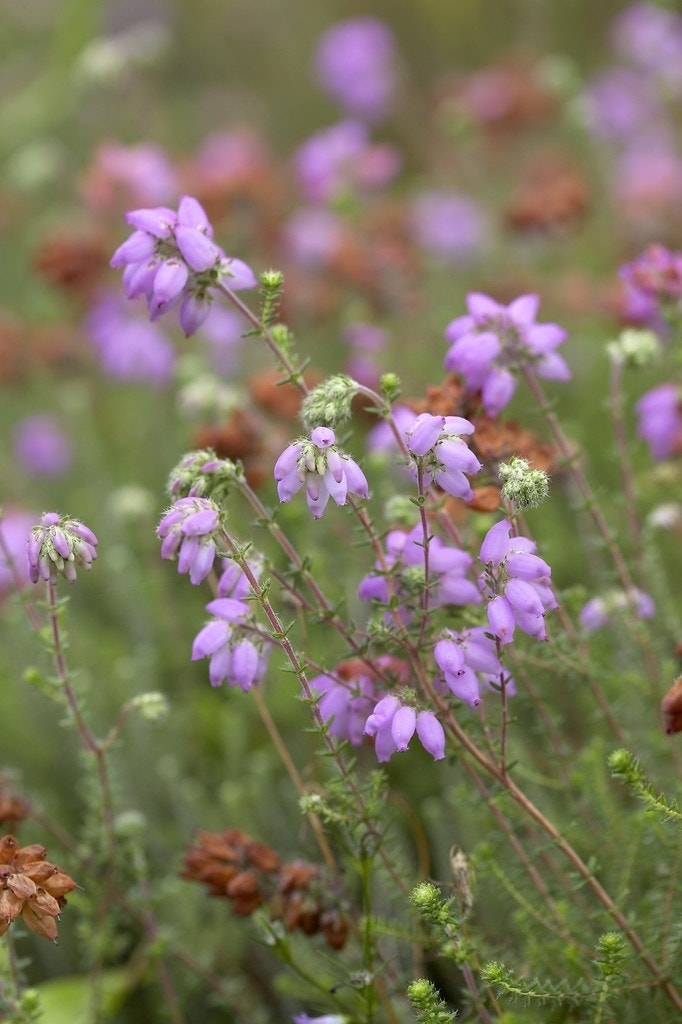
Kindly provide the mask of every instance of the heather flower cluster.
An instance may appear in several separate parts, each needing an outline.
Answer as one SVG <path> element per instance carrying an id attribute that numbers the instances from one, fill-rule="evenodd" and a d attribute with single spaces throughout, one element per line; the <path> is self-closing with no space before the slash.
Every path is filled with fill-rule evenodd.
<path id="1" fill-rule="evenodd" d="M 75 582 L 78 568 L 89 571 L 97 555 L 96 549 L 98 542 L 93 532 L 80 521 L 52 512 L 43 515 L 39 524 L 33 527 L 28 546 L 29 579 L 34 583 L 41 579 L 47 582 L 55 583 L 60 575 L 70 582 Z"/>
<path id="2" fill-rule="evenodd" d="M 263 681 L 267 667 L 271 646 L 260 634 L 254 620 L 254 604 L 248 600 L 252 593 L 250 582 L 241 567 L 234 561 L 228 559 L 223 562 L 223 570 L 217 586 L 218 597 L 207 604 L 205 609 L 213 616 L 202 628 L 195 638 L 192 649 L 192 661 L 209 657 L 209 677 L 211 685 L 216 687 L 225 682 L 232 687 L 236 686 L 246 692 Z M 250 568 L 257 579 L 262 568 L 258 561 L 250 562 Z"/>
<path id="3" fill-rule="evenodd" d="M 553 323 L 536 323 L 539 301 L 538 295 L 524 295 L 505 307 L 483 293 L 470 293 L 467 298 L 468 315 L 457 318 L 446 327 L 445 336 L 450 345 L 445 358 L 445 368 L 462 375 L 469 394 L 479 392 L 485 413 L 491 417 L 497 416 L 513 397 L 516 387 L 516 371 L 527 367 L 538 376 L 546 379 L 564 381 L 570 379 L 570 370 L 564 359 L 556 350 L 567 338 L 566 330 Z"/>
<path id="4" fill-rule="evenodd" d="M 288 502 L 305 484 L 307 504 L 315 519 L 320 519 L 331 496 L 338 506 L 346 504 L 349 493 L 365 500 L 369 495 L 368 484 L 363 472 L 352 458 L 338 449 L 334 430 L 327 427 L 317 427 L 311 431 L 310 438 L 304 438 L 288 446 L 275 462 L 274 472 L 280 502 Z"/>
<path id="5" fill-rule="evenodd" d="M 634 587 L 627 591 L 615 589 L 589 600 L 583 607 L 580 613 L 580 622 L 583 629 L 588 633 L 603 628 L 613 621 L 614 616 L 632 611 L 639 618 L 643 620 L 653 617 L 656 609 L 653 599 L 647 594 L 639 589 Z"/>
<path id="6" fill-rule="evenodd" d="M 421 468 L 423 484 L 427 486 L 433 482 L 453 496 L 468 500 L 473 497 L 473 491 L 465 474 L 476 474 L 481 468 L 481 464 L 460 436 L 474 433 L 474 425 L 460 416 L 437 416 L 427 413 L 421 413 L 407 433 L 407 447 L 414 460 L 407 469 L 415 482 Z"/>
<path id="7" fill-rule="evenodd" d="M 228 257 L 213 240 L 213 229 L 201 204 L 191 196 L 182 196 L 177 212 L 167 207 L 133 210 L 126 214 L 126 221 L 136 230 L 115 252 L 110 262 L 112 267 L 123 268 L 123 288 L 130 300 L 144 295 L 152 322 L 179 305 L 179 322 L 186 336 L 194 334 L 208 315 L 214 292 L 223 282 L 235 290 L 254 287 L 257 281 L 250 268 L 240 260 Z"/>
<path id="8" fill-rule="evenodd" d="M 484 568 L 479 578 L 481 589 L 487 600 L 487 615 L 491 630 L 503 645 L 512 642 L 516 627 L 539 640 L 546 639 L 545 613 L 558 607 L 551 585 L 551 567 L 535 553 L 536 543 L 528 538 L 511 534 L 511 524 L 507 519 L 494 524 L 482 542 L 479 556 Z"/>
<path id="9" fill-rule="evenodd" d="M 220 529 L 220 512 L 217 506 L 211 499 L 187 496 L 177 500 L 163 516 L 157 530 L 157 536 L 162 540 L 161 551 L 162 558 L 167 559 L 178 558 L 178 573 L 188 573 L 192 584 L 197 585 L 204 580 L 213 567 L 217 551 L 217 541 Z"/>
<path id="10" fill-rule="evenodd" d="M 481 700 L 481 688 L 500 690 L 504 685 L 507 695 L 515 695 L 515 684 L 499 658 L 497 643 L 483 626 L 475 626 L 461 631 L 445 630 L 442 637 L 434 646 L 434 659 L 442 674 L 442 681 L 452 694 L 472 707 L 478 706 Z"/>
<path id="11" fill-rule="evenodd" d="M 367 719 L 364 731 L 366 735 L 374 738 L 376 756 L 379 762 L 388 761 L 393 753 L 406 751 L 415 732 L 425 750 L 436 760 L 445 758 L 445 734 L 442 726 L 433 712 L 427 710 L 419 711 L 410 703 L 402 701 L 397 695 L 389 694 L 378 701 L 372 713 Z"/>

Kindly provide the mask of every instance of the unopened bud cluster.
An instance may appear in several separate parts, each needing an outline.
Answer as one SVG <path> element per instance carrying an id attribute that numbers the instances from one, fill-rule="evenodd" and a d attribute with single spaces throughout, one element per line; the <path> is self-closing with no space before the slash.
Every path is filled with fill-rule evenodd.
<path id="1" fill-rule="evenodd" d="M 77 567 L 89 571 L 96 556 L 97 539 L 93 532 L 80 521 L 52 512 L 43 515 L 40 523 L 33 528 L 28 544 L 29 577 L 34 584 L 40 579 L 54 583 L 61 575 L 70 582 L 75 582 Z"/>
<path id="2" fill-rule="evenodd" d="M 359 386 L 356 381 L 344 374 L 339 374 L 331 377 L 315 388 L 306 396 L 302 404 L 301 417 L 305 430 L 309 432 L 318 426 L 327 426 L 335 429 L 350 418 L 352 401 L 358 392 Z"/>
<path id="3" fill-rule="evenodd" d="M 512 457 L 509 462 L 500 464 L 498 468 L 502 494 L 505 499 L 513 504 L 516 509 L 520 511 L 537 507 L 547 498 L 549 491 L 549 477 L 544 471 L 531 468 L 527 460 L 517 457 Z"/>

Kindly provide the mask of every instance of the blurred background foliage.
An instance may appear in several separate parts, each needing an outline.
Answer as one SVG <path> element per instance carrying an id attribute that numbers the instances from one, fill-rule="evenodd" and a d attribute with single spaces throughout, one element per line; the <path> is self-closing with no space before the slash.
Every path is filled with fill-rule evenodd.
<path id="1" fill-rule="evenodd" d="M 45 240 L 95 233 L 107 256 L 126 234 L 120 206 L 98 211 L 84 201 L 84 187 L 100 144 L 156 142 L 181 171 L 208 135 L 247 127 L 264 141 L 284 195 L 274 218 L 288 217 L 298 202 L 291 184 L 291 151 L 313 133 L 338 119 L 338 109 L 313 80 L 312 56 L 321 33 L 339 20 L 371 12 L 392 27 L 400 56 L 400 103 L 377 135 L 400 148 L 405 163 L 391 193 L 398 207 L 418 187 L 452 187 L 473 194 L 491 214 L 493 242 L 479 259 L 457 266 L 423 255 L 413 282 L 419 299 L 400 308 L 359 288 L 342 286 L 320 310 L 287 295 L 286 314 L 315 366 L 335 371 L 344 355 L 338 332 L 351 319 L 374 319 L 389 332 L 384 368 L 398 371 L 409 396 L 442 379 L 443 330 L 472 288 L 509 298 L 528 290 L 542 294 L 542 320 L 558 320 L 571 331 L 566 351 L 575 380 L 551 390 L 569 435 L 589 453 L 589 468 L 607 510 L 621 523 L 619 462 L 611 453 L 603 344 L 620 326 L 615 297 L 617 266 L 654 238 L 649 227 L 622 222 L 611 197 L 610 152 L 594 143 L 578 116 L 576 98 L 592 74 L 609 61 L 608 26 L 625 5 L 615 0 L 376 0 L 372 4 L 296 0 L 0 0 L 0 358 L 2 369 L 0 500 L 34 512 L 55 508 L 83 519 L 99 536 L 102 550 L 92 573 L 69 592 L 69 654 L 96 733 L 103 735 L 121 704 L 141 692 L 159 690 L 168 695 L 171 714 L 160 725 L 129 718 L 115 754 L 119 808 L 138 811 L 162 919 L 200 957 L 219 948 L 226 977 L 241 963 L 244 934 L 221 904 L 174 876 L 194 829 L 239 826 L 293 858 L 311 849 L 292 788 L 272 752 L 253 704 L 242 692 L 210 690 L 204 662 L 189 663 L 192 639 L 203 621 L 203 598 L 159 558 L 155 534 L 167 472 L 196 440 L 195 425 L 178 414 L 175 390 L 111 381 L 99 369 L 82 331 L 91 291 L 71 292 L 40 271 Z M 77 835 L 91 780 L 82 780 L 82 756 L 60 722 L 62 711 L 22 679 L 29 663 L 46 668 L 19 603 L 7 598 L 2 607 L 0 761 L 35 806 L 37 819 L 26 823 L 26 841 L 45 841 L 56 861 L 64 855 L 45 839 L 41 819 Z M 441 767 L 418 750 L 389 767 L 391 777 L 406 803 L 398 855 L 416 872 L 416 849 L 429 848 L 435 877 L 447 876 L 446 851 L 455 833 L 466 832 L 473 847 L 487 829 L 465 806 L 463 781 L 442 793 Z M 438 103 L 448 82 L 511 60 L 537 62 L 555 100 L 552 115 L 489 138 Z M 576 219 L 526 232 L 510 228 L 508 205 L 531 159 L 549 153 L 585 183 L 588 198 Z M 575 587 L 574 605 L 600 580 L 600 552 L 576 544 L 575 496 L 559 473 L 549 503 L 529 517 L 560 587 Z M 299 537 L 334 596 L 360 615 L 354 589 L 367 566 L 346 518 L 330 518 L 313 531 L 303 508 L 293 504 L 280 518 Z M 21 417 L 41 412 L 57 414 L 74 444 L 73 464 L 62 476 L 38 478 L 18 465 L 11 450 L 14 425 Z M 299 763 L 313 759 L 315 740 L 306 734 L 307 712 L 294 698 L 295 684 L 275 659 L 267 700 Z M 567 729 L 594 733 L 576 770 L 576 785 L 595 775 L 609 743 L 574 679 L 556 702 Z M 249 234 L 250 218 L 227 217 L 217 232 L 222 245 L 260 270 L 283 255 L 277 239 Z M 616 660 L 623 688 L 610 691 L 616 713 L 666 759 L 655 702 L 647 718 L 629 707 L 628 688 L 642 689 L 641 680 L 628 676 L 628 645 Z M 77 960 L 68 915 L 58 948 L 31 942 L 34 979 L 75 972 Z M 551 792 L 552 763 L 533 764 L 543 728 L 522 710 L 528 774 Z M 258 972 L 269 955 L 258 947 L 251 980 L 243 973 L 253 1021 L 269 1019 L 258 999 Z M 273 456 L 297 431 L 295 423 L 267 422 L 266 455 Z M 307 638 L 313 658 L 338 660 L 338 640 L 323 630 Z M 657 641 L 663 669 L 672 669 L 677 618 L 672 615 Z M 647 474 L 648 501 L 666 500 L 671 480 L 663 472 Z M 541 419 L 521 394 L 511 411 L 541 434 Z M 249 340 L 242 349 L 241 380 L 265 361 Z M 679 209 L 656 222 L 671 243 L 682 237 Z M 630 401 L 660 378 L 649 371 L 628 387 Z M 186 981 L 202 1021 L 231 1019 L 208 1009 Z M 539 681 L 556 686 L 555 668 L 539 663 Z M 150 1019 L 144 1000 L 120 1020 Z M 491 902 L 482 913 L 491 934 L 498 922 Z M 233 519 L 247 535 L 249 515 L 237 508 Z M 177 343 L 200 361 L 199 342 Z M 373 766 L 372 751 L 359 752 L 363 770 Z M 381 499 L 389 497 L 391 481 L 375 485 Z M 640 445 L 635 460 L 643 467 L 649 460 Z M 364 215 L 350 204 L 350 220 Z M 614 826 L 613 842 L 627 841 Z M 604 664 L 614 656 L 605 642 Z"/>

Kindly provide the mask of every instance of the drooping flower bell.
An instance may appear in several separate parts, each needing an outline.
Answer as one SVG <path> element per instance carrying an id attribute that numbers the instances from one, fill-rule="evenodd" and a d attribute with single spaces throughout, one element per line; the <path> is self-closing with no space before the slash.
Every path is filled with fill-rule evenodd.
<path id="1" fill-rule="evenodd" d="M 512 642 L 516 626 L 536 639 L 545 640 L 547 635 L 544 619 L 545 612 L 558 607 L 551 585 L 551 567 L 535 554 L 536 543 L 528 538 L 519 536 L 510 536 L 511 526 L 508 520 L 501 520 L 489 530 L 482 543 L 479 556 L 484 568 L 478 580 L 482 593 L 488 598 L 487 613 L 492 633 L 504 644 Z"/>
<path id="2" fill-rule="evenodd" d="M 287 502 L 305 485 L 308 506 L 315 520 L 322 516 L 330 497 L 340 506 L 346 504 L 348 495 L 352 494 L 362 499 L 369 498 L 368 484 L 363 472 L 354 460 L 337 447 L 335 431 L 327 427 L 315 427 L 308 438 L 304 438 L 288 446 L 275 462 L 274 473 L 280 501 Z"/>
<path id="3" fill-rule="evenodd" d="M 162 540 L 161 551 L 162 559 L 178 558 L 178 572 L 189 574 L 192 584 L 197 585 L 207 576 L 213 567 L 217 551 L 216 534 L 220 525 L 220 512 L 215 503 L 209 499 L 188 496 L 178 499 L 163 516 L 157 530 L 157 536 Z"/>

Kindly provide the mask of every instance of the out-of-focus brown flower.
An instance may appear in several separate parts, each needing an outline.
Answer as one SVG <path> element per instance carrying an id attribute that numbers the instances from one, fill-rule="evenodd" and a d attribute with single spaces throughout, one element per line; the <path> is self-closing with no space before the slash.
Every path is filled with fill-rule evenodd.
<path id="1" fill-rule="evenodd" d="M 4 934 L 14 920 L 20 917 L 32 931 L 54 941 L 58 938 L 57 921 L 66 902 L 65 895 L 77 888 L 77 884 L 57 866 L 47 861 L 45 848 L 37 843 L 20 848 L 14 836 L 6 835 L 0 841 L 0 934 Z"/>
<path id="2" fill-rule="evenodd" d="M 30 805 L 15 794 L 10 783 L 7 779 L 0 777 L 0 823 L 10 827 L 27 817 L 30 813 Z"/>
<path id="3" fill-rule="evenodd" d="M 301 391 L 292 383 L 277 383 L 283 380 L 283 372 L 274 368 L 260 371 L 256 373 L 250 378 L 248 386 L 251 398 L 258 407 L 269 414 L 288 421 L 297 421 L 302 399 Z M 304 375 L 304 380 L 308 388 L 313 388 L 322 381 L 324 376 L 320 370 L 308 369 Z"/>
<path id="4" fill-rule="evenodd" d="M 218 457 L 242 461 L 247 482 L 255 489 L 261 485 L 271 469 L 261 458 L 265 450 L 264 440 L 265 424 L 253 411 L 246 409 L 235 409 L 226 421 L 218 425 L 208 424 L 201 425 L 195 432 L 194 442 L 195 448 L 212 448 Z"/>
<path id="5" fill-rule="evenodd" d="M 472 446 L 483 463 L 490 462 L 507 461 L 513 454 L 526 459 L 533 468 L 552 473 L 555 467 L 555 453 L 551 445 L 540 442 L 533 433 L 514 421 L 503 421 L 499 419 L 492 419 L 483 415 L 469 417 L 476 428 L 472 438 Z"/>
<path id="6" fill-rule="evenodd" d="M 272 919 L 281 920 L 288 931 L 299 930 L 309 935 L 322 933 L 331 948 L 340 949 L 346 943 L 348 924 L 339 908 L 330 899 L 329 888 L 319 867 L 299 860 L 283 865 L 277 852 L 266 844 L 254 840 L 246 833 L 238 829 L 229 829 L 221 833 L 199 831 L 196 842 L 187 851 L 180 877 L 201 882 L 208 887 L 209 895 L 230 899 L 233 914 L 249 917 L 259 907 L 267 905 Z"/>
<path id="7" fill-rule="evenodd" d="M 561 157 L 540 157 L 528 166 L 518 187 L 513 193 L 505 211 L 505 221 L 510 228 L 520 231 L 542 230 L 549 231 L 561 230 L 574 225 L 584 217 L 588 210 L 590 194 L 589 186 L 584 175 Z"/>
<path id="8" fill-rule="evenodd" d="M 34 267 L 48 283 L 62 289 L 72 295 L 87 299 L 98 284 L 107 265 L 110 246 L 100 234 L 92 231 L 84 231 L 80 233 L 64 230 L 41 240 L 33 259 Z"/>
<path id="9" fill-rule="evenodd" d="M 445 81 L 438 90 L 436 101 L 437 112 L 443 117 L 464 116 L 484 129 L 493 137 L 500 135 L 507 136 L 548 119 L 556 109 L 556 99 L 542 79 L 534 62 L 519 57 L 510 57 L 503 62 L 477 71 L 470 75 Z"/>
<path id="10" fill-rule="evenodd" d="M 661 710 L 663 715 L 665 732 L 669 735 L 682 731 L 682 675 L 675 680 L 675 681 L 670 689 L 661 701 Z"/>

